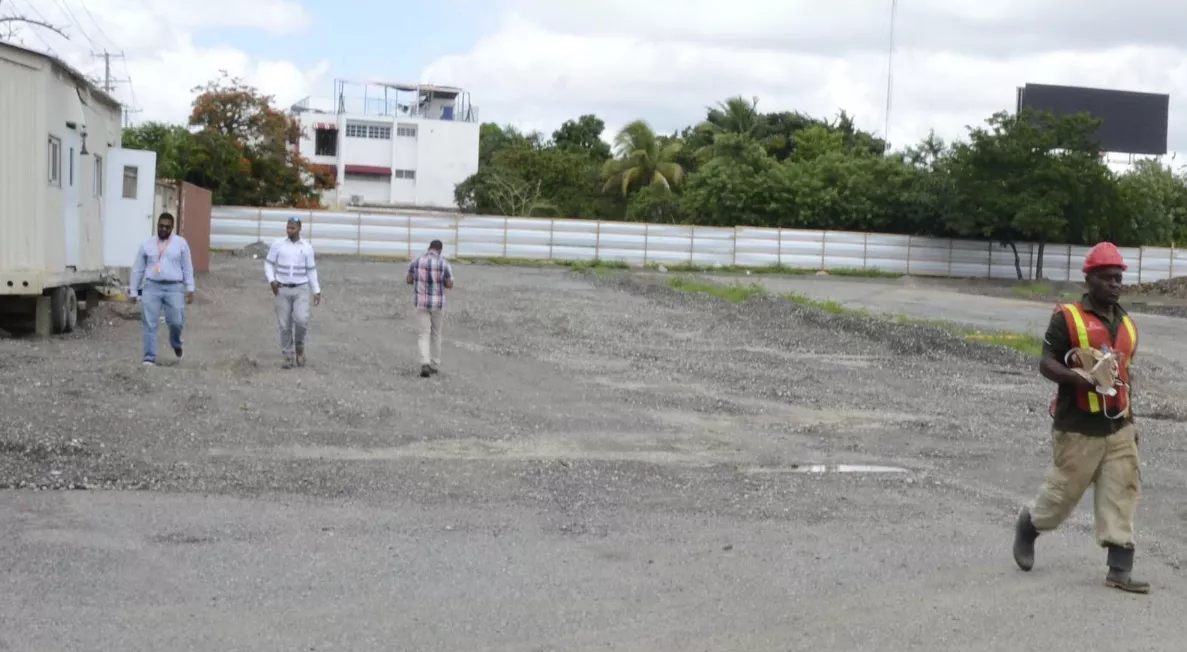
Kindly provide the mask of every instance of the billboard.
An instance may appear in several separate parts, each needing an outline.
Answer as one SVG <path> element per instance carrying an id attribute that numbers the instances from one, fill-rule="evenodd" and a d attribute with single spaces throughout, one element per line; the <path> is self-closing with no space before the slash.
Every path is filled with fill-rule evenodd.
<path id="1" fill-rule="evenodd" d="M 1017 90 L 1017 112 L 1027 108 L 1039 111 L 1049 111 L 1056 116 L 1087 112 L 1103 122 L 1095 136 L 1105 152 L 1147 155 L 1162 155 L 1167 152 L 1169 95 L 1149 93 L 1027 83 Z"/>

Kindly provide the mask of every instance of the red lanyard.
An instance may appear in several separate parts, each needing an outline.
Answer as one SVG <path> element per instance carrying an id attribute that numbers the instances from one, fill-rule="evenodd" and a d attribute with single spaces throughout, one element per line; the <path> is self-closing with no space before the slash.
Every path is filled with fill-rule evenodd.
<path id="1" fill-rule="evenodd" d="M 171 235 L 170 238 L 166 239 L 162 247 L 158 240 L 157 250 L 158 248 L 157 265 L 159 266 L 162 257 L 171 242 Z"/>

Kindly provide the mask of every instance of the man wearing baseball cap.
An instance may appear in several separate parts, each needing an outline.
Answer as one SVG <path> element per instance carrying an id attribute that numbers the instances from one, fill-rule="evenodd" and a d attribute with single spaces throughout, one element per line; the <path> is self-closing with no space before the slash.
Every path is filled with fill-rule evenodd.
<path id="1" fill-rule="evenodd" d="M 1148 593 L 1149 583 L 1132 578 L 1135 548 L 1133 519 L 1140 493 L 1138 438 L 1131 411 L 1129 370 L 1139 340 L 1135 324 L 1119 303 L 1126 264 L 1114 244 L 1102 241 L 1087 253 L 1083 267 L 1088 291 L 1076 302 L 1057 305 L 1046 333 L 1039 370 L 1042 375 L 1059 386 L 1051 403 L 1053 459 L 1033 505 L 1022 509 L 1016 522 L 1013 555 L 1018 566 L 1027 572 L 1034 566 L 1035 542 L 1041 532 L 1052 531 L 1070 516 L 1089 486 L 1093 484 L 1096 543 L 1107 549 L 1105 585 L 1128 592 Z"/>

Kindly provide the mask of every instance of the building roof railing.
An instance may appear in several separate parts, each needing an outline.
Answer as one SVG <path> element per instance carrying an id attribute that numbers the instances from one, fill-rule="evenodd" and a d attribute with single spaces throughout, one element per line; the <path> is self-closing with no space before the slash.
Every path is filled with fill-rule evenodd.
<path id="1" fill-rule="evenodd" d="M 330 98 L 311 96 L 294 103 L 289 109 L 294 113 L 316 113 L 361 115 L 393 119 L 402 117 L 431 120 L 447 120 L 467 122 L 478 122 L 478 110 L 470 101 L 469 93 L 461 88 L 439 85 L 379 82 L 353 82 L 345 80 L 335 80 L 335 94 Z"/>

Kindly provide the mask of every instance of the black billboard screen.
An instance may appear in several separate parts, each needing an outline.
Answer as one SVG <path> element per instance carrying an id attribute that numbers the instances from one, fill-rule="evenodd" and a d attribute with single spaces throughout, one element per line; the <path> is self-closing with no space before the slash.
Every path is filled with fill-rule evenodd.
<path id="1" fill-rule="evenodd" d="M 1019 112 L 1027 108 L 1039 111 L 1048 111 L 1057 116 L 1086 112 L 1103 122 L 1095 136 L 1105 152 L 1151 155 L 1162 155 L 1167 152 L 1169 95 L 1148 93 L 1038 84 L 1027 84 L 1017 91 L 1017 108 Z"/>

